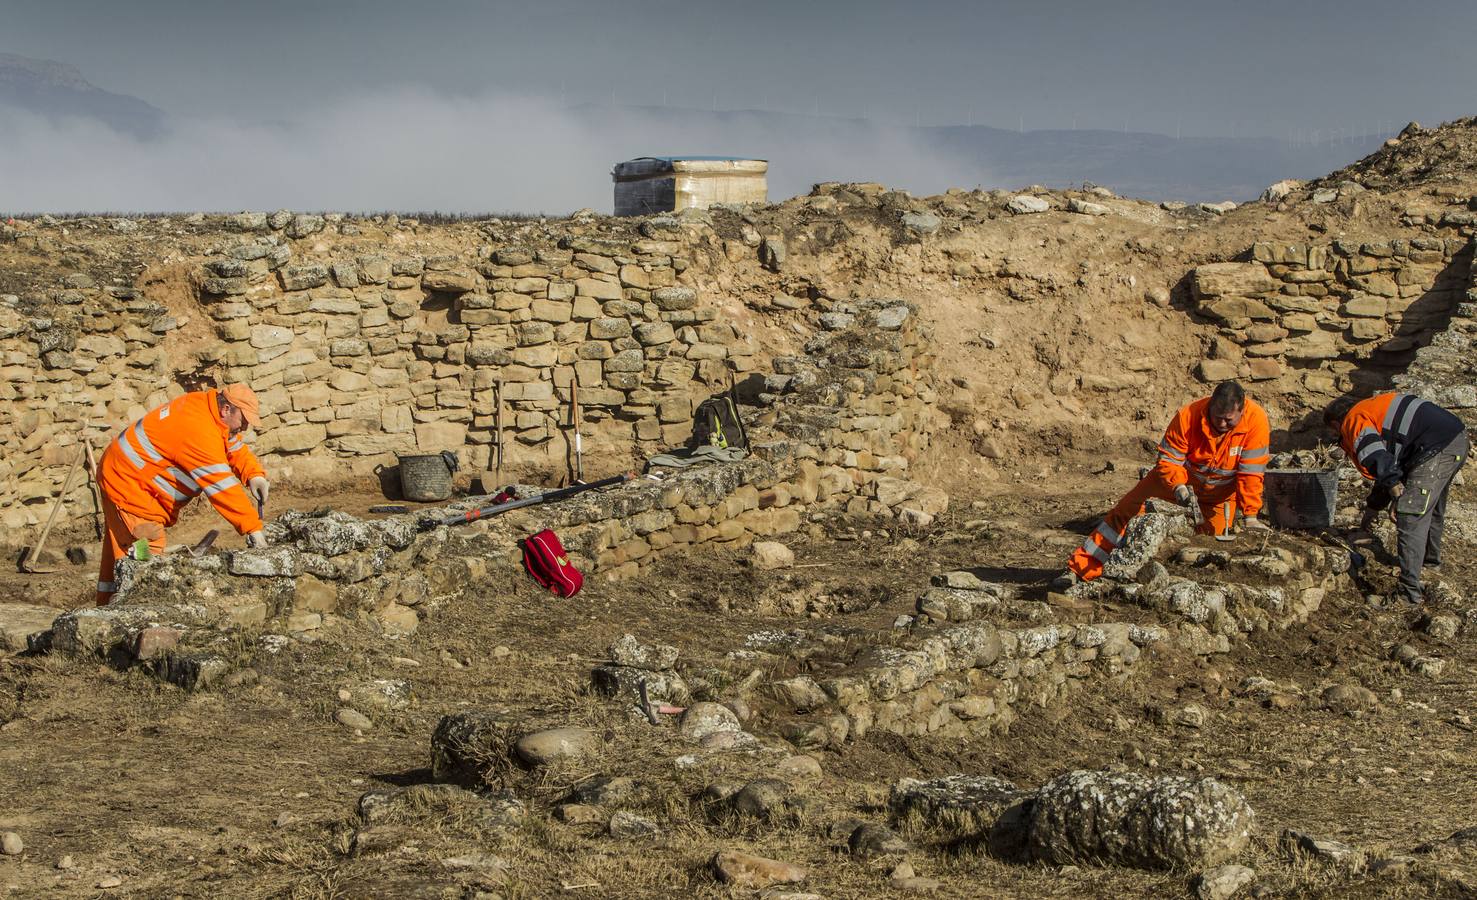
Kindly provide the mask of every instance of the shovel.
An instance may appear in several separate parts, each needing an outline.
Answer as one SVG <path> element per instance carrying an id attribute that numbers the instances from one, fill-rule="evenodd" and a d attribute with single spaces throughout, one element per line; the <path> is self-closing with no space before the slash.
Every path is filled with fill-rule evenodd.
<path id="1" fill-rule="evenodd" d="M 62 487 L 52 507 L 51 511 L 35 545 L 26 552 L 20 563 L 20 570 L 27 574 L 53 574 L 57 569 L 50 567 L 39 566 L 39 557 L 46 540 L 58 517 L 64 499 L 70 490 L 76 475 L 83 461 L 88 455 L 84 449 L 80 449 L 67 473 Z"/>

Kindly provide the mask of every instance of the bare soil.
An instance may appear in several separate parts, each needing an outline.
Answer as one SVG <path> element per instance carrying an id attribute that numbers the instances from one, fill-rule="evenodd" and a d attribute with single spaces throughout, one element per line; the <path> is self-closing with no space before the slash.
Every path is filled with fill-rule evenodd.
<path id="1" fill-rule="evenodd" d="M 1466 896 L 1477 887 L 1477 859 L 1426 854 L 1412 865 L 1361 876 L 1288 861 L 1275 844 L 1284 826 L 1334 836 L 1373 853 L 1401 854 L 1473 824 L 1468 798 L 1477 775 L 1469 716 L 1477 705 L 1470 638 L 1441 644 L 1413 631 L 1415 612 L 1372 609 L 1357 595 L 1331 597 L 1308 625 L 1252 637 L 1200 666 L 1160 658 L 1126 688 L 1090 689 L 1055 707 L 1025 710 L 1007 736 L 951 741 L 876 733 L 819 756 L 826 775 L 810 788 L 824 814 L 774 830 L 709 816 L 692 799 L 731 764 L 673 771 L 663 746 L 672 734 L 589 690 L 589 671 L 622 632 L 679 646 L 688 665 L 715 660 L 777 632 L 885 637 L 895 616 L 909 612 L 928 573 L 965 567 L 1040 590 L 1093 517 L 1130 483 L 1130 458 L 1100 478 L 1052 478 L 1072 491 L 1025 481 L 977 500 L 956 493 L 953 509 L 925 532 L 902 536 L 891 522 L 856 523 L 792 542 L 800 566 L 783 574 L 759 574 L 725 552 L 663 561 L 648 578 L 616 585 L 594 580 L 575 600 L 555 600 L 529 581 L 502 573 L 482 594 L 432 611 L 415 635 L 390 644 L 353 629 L 271 653 L 250 644 L 236 649 L 254 677 L 190 695 L 141 673 L 50 656 L 0 660 L 0 826 L 25 835 L 24 856 L 0 858 L 0 880 L 15 896 L 96 896 L 105 877 L 120 876 L 119 896 L 470 897 L 478 880 L 439 861 L 481 851 L 505 859 L 511 875 L 486 889 L 496 896 L 732 896 L 705 867 L 717 847 L 736 847 L 808 867 L 807 889 L 832 897 L 892 896 L 884 866 L 853 861 L 831 829 L 844 820 L 883 821 L 887 789 L 897 778 L 989 773 L 1032 787 L 1070 769 L 1116 766 L 1214 775 L 1242 789 L 1258 816 L 1250 864 L 1275 896 Z M 401 824 L 387 852 L 351 852 L 355 802 L 368 789 L 429 782 L 428 738 L 440 716 L 465 708 L 502 709 L 528 727 L 581 723 L 604 737 L 603 753 L 581 767 L 513 774 L 512 791 L 531 808 L 525 827 L 489 832 L 454 808 Z M 940 896 L 1184 896 L 1192 874 L 1022 865 L 927 846 L 914 859 L 920 874 L 941 879 Z M 549 819 L 548 808 L 576 786 L 600 774 L 630 775 L 653 787 L 637 810 L 662 822 L 659 838 L 625 841 Z M 371 710 L 376 726 L 360 736 L 333 722 L 339 689 L 377 678 L 407 679 L 415 701 L 403 710 Z M 1340 681 L 1363 683 L 1381 698 L 1378 709 L 1357 719 L 1315 707 L 1318 690 Z M 1275 709 L 1235 693 L 1250 674 L 1301 687 L 1310 700 Z M 1441 679 L 1418 678 L 1387 658 L 1390 645 L 1404 641 L 1448 660 Z M 763 601 L 796 593 L 865 599 L 807 616 Z M 1193 701 L 1212 711 L 1200 729 L 1164 724 L 1160 712 Z M 789 671 L 804 667 L 804 652 L 777 645 L 763 666 Z M 337 491 L 330 502 L 354 512 L 384 498 Z M 197 513 L 176 531 L 182 542 L 215 523 Z M 1465 561 L 1443 576 L 1466 592 L 1474 573 Z M 329 501 L 329 497 L 284 497 L 280 508 Z M 1085 472 L 1092 460 L 1080 454 L 1063 470 Z"/>

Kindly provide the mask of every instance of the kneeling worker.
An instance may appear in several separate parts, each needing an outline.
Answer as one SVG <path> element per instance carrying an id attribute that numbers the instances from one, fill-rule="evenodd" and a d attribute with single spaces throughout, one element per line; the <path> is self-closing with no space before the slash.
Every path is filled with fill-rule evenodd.
<path id="1" fill-rule="evenodd" d="M 257 396 L 246 385 L 231 385 L 222 389 L 187 393 L 155 409 L 122 430 L 100 458 L 98 477 L 106 526 L 96 598 L 97 606 L 108 604 L 115 593 L 114 564 L 140 539 L 147 540 L 152 553 L 162 552 L 165 546 L 165 528 L 175 524 L 183 507 L 196 495 L 204 493 L 215 507 L 254 548 L 267 546 L 260 514 L 270 487 L 262 466 L 241 437 L 247 426 L 260 427 Z"/>
<path id="2" fill-rule="evenodd" d="M 1358 402 L 1345 398 L 1334 402 L 1325 410 L 1325 422 L 1339 433 L 1342 448 L 1364 478 L 1373 483 L 1360 529 L 1370 532 L 1376 514 L 1388 507 L 1396 527 L 1400 570 L 1398 594 L 1416 605 L 1425 600 L 1420 575 L 1423 566 L 1439 567 L 1446 505 L 1451 482 L 1469 455 L 1470 445 L 1465 426 L 1458 417 L 1436 404 L 1408 394 L 1386 393 Z"/>
<path id="3" fill-rule="evenodd" d="M 1067 572 L 1051 583 L 1056 591 L 1100 576 L 1111 553 L 1121 544 L 1130 520 L 1142 513 L 1149 498 L 1171 499 L 1186 507 L 1198 533 L 1222 535 L 1232 531 L 1239 511 L 1248 529 L 1266 528 L 1257 516 L 1262 506 L 1264 472 L 1269 459 L 1269 422 L 1264 408 L 1246 396 L 1240 384 L 1229 380 L 1218 385 L 1210 396 L 1198 400 L 1180 409 L 1161 440 L 1156 466 L 1126 494 L 1072 555 Z"/>

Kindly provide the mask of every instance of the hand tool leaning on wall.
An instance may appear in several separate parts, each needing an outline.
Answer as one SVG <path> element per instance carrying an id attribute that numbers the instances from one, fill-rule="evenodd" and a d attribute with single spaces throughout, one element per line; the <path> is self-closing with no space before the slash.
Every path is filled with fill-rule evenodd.
<path id="1" fill-rule="evenodd" d="M 583 484 L 582 453 L 582 441 L 581 428 L 582 420 L 578 396 L 578 384 L 577 379 L 571 379 L 570 386 L 570 426 L 572 433 L 573 463 L 573 484 Z"/>
<path id="2" fill-rule="evenodd" d="M 61 488 L 53 504 L 49 515 L 36 542 L 23 556 L 20 563 L 20 570 L 27 574 L 47 574 L 57 571 L 53 568 L 40 566 L 39 561 L 45 542 L 58 518 L 64 499 L 70 491 L 77 473 L 88 455 L 86 448 L 79 448 L 77 454 L 68 470 Z"/>

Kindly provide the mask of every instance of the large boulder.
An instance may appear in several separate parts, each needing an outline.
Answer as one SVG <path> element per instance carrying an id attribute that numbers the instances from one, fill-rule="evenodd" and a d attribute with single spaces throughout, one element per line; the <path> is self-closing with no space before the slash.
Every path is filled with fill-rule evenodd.
<path id="1" fill-rule="evenodd" d="M 1057 864 L 1112 864 L 1151 869 L 1190 869 L 1216 865 L 1231 859 L 1247 845 L 1254 814 L 1239 792 L 1215 779 L 1077 770 L 1058 777 L 1038 790 L 1027 828 L 1027 847 L 1034 858 Z"/>

